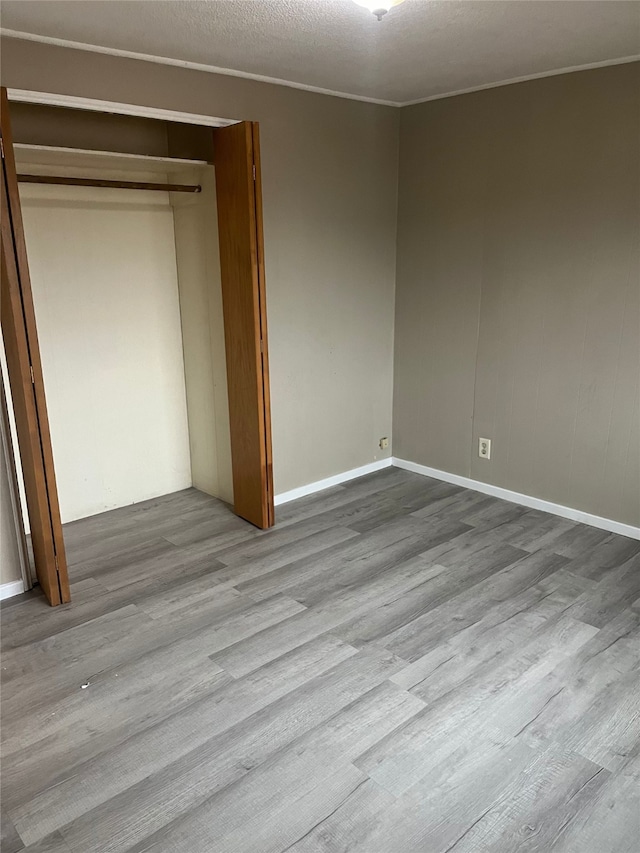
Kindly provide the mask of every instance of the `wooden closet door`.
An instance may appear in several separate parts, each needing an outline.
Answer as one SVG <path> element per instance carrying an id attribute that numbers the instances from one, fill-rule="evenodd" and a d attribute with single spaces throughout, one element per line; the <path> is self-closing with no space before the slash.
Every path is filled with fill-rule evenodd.
<path id="1" fill-rule="evenodd" d="M 258 123 L 243 122 L 214 130 L 214 154 L 228 386 L 234 499 L 234 512 L 261 528 L 268 528 L 274 524 L 269 380 L 262 219 L 261 179 Z"/>
<path id="2" fill-rule="evenodd" d="M 16 174 L 6 89 L 0 90 L 0 130 L 2 165 L 1 174 L 1 320 L 29 517 L 36 575 L 46 597 L 52 606 L 70 601 L 67 570 L 42 372 Z"/>

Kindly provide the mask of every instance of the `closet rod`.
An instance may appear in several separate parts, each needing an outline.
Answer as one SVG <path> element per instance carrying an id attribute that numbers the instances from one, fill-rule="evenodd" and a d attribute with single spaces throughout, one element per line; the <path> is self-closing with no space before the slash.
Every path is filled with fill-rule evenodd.
<path id="1" fill-rule="evenodd" d="M 115 188 L 158 191 L 201 193 L 201 185 L 171 184 L 121 181 L 97 179 L 90 179 L 56 176 L 17 174 L 18 181 L 24 183 L 31 183 L 65 185 L 73 186 Z"/>

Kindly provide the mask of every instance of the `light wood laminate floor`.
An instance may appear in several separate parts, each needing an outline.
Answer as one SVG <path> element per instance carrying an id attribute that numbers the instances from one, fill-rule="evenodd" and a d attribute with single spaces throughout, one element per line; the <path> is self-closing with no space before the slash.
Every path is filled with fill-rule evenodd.
<path id="1" fill-rule="evenodd" d="M 73 603 L 51 610 L 36 591 L 2 608 L 2 853 L 55 853 L 283 853 L 462 853 L 540 851 L 547 853 L 637 853 L 640 848 L 640 543 L 396 469 L 391 469 L 280 507 L 276 529 L 263 533 L 236 518 L 223 503 L 191 490 L 66 525 Z"/>

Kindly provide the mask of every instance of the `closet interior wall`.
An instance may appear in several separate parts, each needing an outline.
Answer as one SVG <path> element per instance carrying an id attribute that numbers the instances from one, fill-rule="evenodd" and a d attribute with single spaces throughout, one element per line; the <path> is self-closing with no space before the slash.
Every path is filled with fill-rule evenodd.
<path id="1" fill-rule="evenodd" d="M 233 504 L 233 492 L 229 414 L 219 249 L 214 166 L 206 165 L 180 171 L 181 182 L 201 185 L 201 192 L 196 194 L 170 193 L 174 219 L 178 286 L 180 299 L 192 479 L 193 487 Z"/>

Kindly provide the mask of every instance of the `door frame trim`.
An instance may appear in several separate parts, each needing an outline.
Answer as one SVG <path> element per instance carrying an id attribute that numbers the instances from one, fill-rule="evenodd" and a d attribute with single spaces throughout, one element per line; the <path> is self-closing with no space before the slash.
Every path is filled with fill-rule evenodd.
<path id="1" fill-rule="evenodd" d="M 22 103 L 49 106 L 54 106 L 98 112 L 141 117 L 170 122 L 198 125 L 213 128 L 221 128 L 237 124 L 246 120 L 224 118 L 133 104 L 128 104 L 110 101 L 7 87 L 6 91 L 8 103 Z M 269 491 L 273 502 L 272 460 L 268 461 L 267 478 L 270 484 Z M 264 259 L 261 255 L 260 260 L 262 279 L 264 282 Z M 262 306 L 261 319 L 266 323 L 266 308 Z M 14 464 L 19 464 L 14 451 L 13 456 Z M 24 536 L 24 521 L 21 517 L 22 531 Z M 271 408 L 269 399 L 269 413 Z"/>

